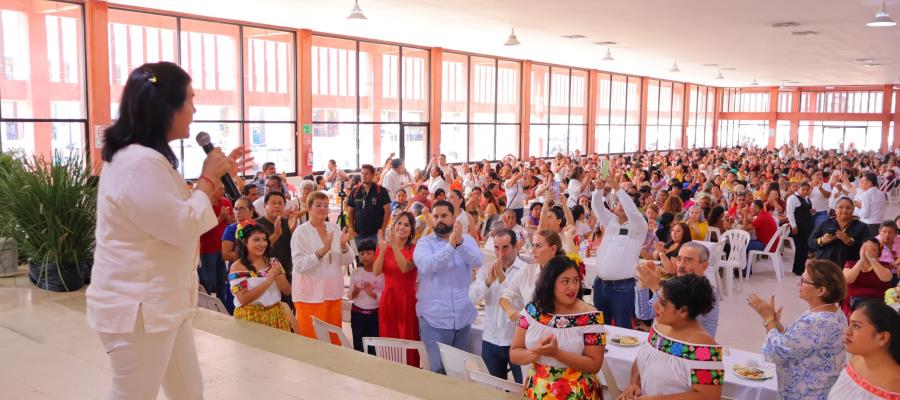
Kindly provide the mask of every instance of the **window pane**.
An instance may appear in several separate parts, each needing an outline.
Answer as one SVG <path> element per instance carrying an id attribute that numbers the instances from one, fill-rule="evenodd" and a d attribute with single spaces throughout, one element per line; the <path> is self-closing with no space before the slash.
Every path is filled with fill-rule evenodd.
<path id="1" fill-rule="evenodd" d="M 628 77 L 617 75 L 613 75 L 611 85 L 611 122 L 614 124 L 622 124 L 626 122 L 626 107 L 630 107 L 630 98 L 626 98 L 630 95 L 627 83 Z"/>
<path id="2" fill-rule="evenodd" d="M 595 129 L 595 149 L 594 151 L 600 154 L 605 154 L 609 153 L 610 129 L 609 125 L 597 125 Z"/>
<path id="3" fill-rule="evenodd" d="M 641 84 L 640 78 L 628 77 L 627 100 L 627 116 L 626 123 L 630 125 L 634 124 L 635 125 L 640 124 L 641 104 Z"/>
<path id="4" fill-rule="evenodd" d="M 626 141 L 626 130 L 625 126 L 619 125 L 613 125 L 610 129 L 610 145 L 609 147 L 610 153 L 620 153 L 628 151 L 632 150 L 627 150 Z"/>
<path id="5" fill-rule="evenodd" d="M 466 162 L 468 153 L 468 137 L 467 126 L 464 124 L 442 124 L 440 136 L 441 139 L 440 148 L 441 153 L 446 155 L 448 163 Z"/>
<path id="6" fill-rule="evenodd" d="M 294 121 L 294 72 L 293 53 L 294 34 L 290 32 L 244 26 L 244 95 L 246 119 L 260 121 Z"/>
<path id="7" fill-rule="evenodd" d="M 471 99 L 470 100 L 470 122 L 483 122 L 490 123 L 495 122 L 496 84 L 496 60 L 491 58 L 475 57 L 471 57 L 470 86 Z"/>
<path id="8" fill-rule="evenodd" d="M 667 126 L 671 124 L 672 106 L 672 82 L 661 82 L 659 90 L 659 115 L 658 124 Z"/>
<path id="9" fill-rule="evenodd" d="M 423 49 L 404 47 L 402 50 L 403 66 L 402 71 L 402 96 L 403 122 L 427 122 L 429 119 L 429 51 Z"/>
<path id="10" fill-rule="evenodd" d="M 571 83 L 570 103 L 571 107 L 570 123 L 575 124 L 582 124 L 587 122 L 587 94 L 588 72 L 583 70 L 572 70 Z"/>
<path id="11" fill-rule="evenodd" d="M 529 135 L 529 156 L 544 157 L 548 157 L 547 145 L 549 127 L 546 125 L 531 125 Z"/>
<path id="12" fill-rule="evenodd" d="M 275 162 L 278 171 L 289 173 L 297 172 L 296 166 L 297 160 L 295 149 L 295 123 L 259 123 L 255 122 L 246 124 L 246 134 L 245 141 L 252 151 L 253 157 L 257 160 Z"/>
<path id="13" fill-rule="evenodd" d="M 3 69 L 0 73 L 0 81 L 3 85 L 0 95 L 4 102 L 13 104 L 9 113 L 4 112 L 3 118 L 84 118 L 85 88 L 83 29 L 81 6 L 68 3 L 35 0 L 24 7 L 25 2 L 18 2 L 32 14 L 11 10 L 0 10 L 0 42 L 3 59 Z M 64 102 L 75 106 L 66 110 L 72 117 L 54 115 L 54 102 Z M 30 46 L 36 50 L 30 52 Z"/>
<path id="14" fill-rule="evenodd" d="M 520 101 L 520 85 L 519 87 L 521 65 L 519 62 L 502 60 L 498 60 L 498 77 L 497 116 L 497 122 L 506 123 L 519 123 Z"/>
<path id="15" fill-rule="evenodd" d="M 596 91 L 597 95 L 597 101 L 596 119 L 595 123 L 601 125 L 609 124 L 610 118 L 609 113 L 610 109 L 611 89 L 611 78 L 609 74 L 605 74 L 599 73 L 598 75 Z"/>
<path id="16" fill-rule="evenodd" d="M 658 149 L 658 126 L 654 125 L 648 125 L 646 128 L 646 135 L 645 150 L 649 151 L 653 151 Z"/>
<path id="17" fill-rule="evenodd" d="M 0 141 L 4 152 L 11 151 L 20 152 L 28 156 L 38 155 L 48 159 L 58 156 L 64 160 L 78 153 L 84 154 L 85 148 L 85 124 L 81 122 L 38 122 L 40 123 L 3 121 L 0 124 Z"/>
<path id="18" fill-rule="evenodd" d="M 495 159 L 494 152 L 494 125 L 492 124 L 484 125 L 478 124 L 470 126 L 470 148 L 469 152 L 470 156 L 469 160 L 480 160 L 484 159 L 493 160 Z"/>
<path id="19" fill-rule="evenodd" d="M 551 125 L 549 132 L 549 148 L 548 155 L 553 156 L 559 153 L 564 154 L 568 154 L 568 125 Z"/>
<path id="20" fill-rule="evenodd" d="M 654 80 L 650 80 L 648 85 L 647 96 L 647 125 L 655 125 L 658 123 L 660 94 L 659 81 Z"/>
<path id="21" fill-rule="evenodd" d="M 549 100 L 548 96 L 550 81 L 550 67 L 542 65 L 532 65 L 531 78 L 531 123 L 545 123 L 549 122 Z"/>
<path id="22" fill-rule="evenodd" d="M 698 138 L 695 136 L 697 129 L 693 126 L 689 126 L 687 129 L 687 142 L 686 148 L 702 147 L 702 138 Z M 698 145 L 697 141 L 698 139 L 701 141 Z M 700 129 L 702 130 L 702 126 Z"/>
<path id="23" fill-rule="evenodd" d="M 313 170 L 320 171 L 324 171 L 330 158 L 336 161 L 338 168 L 345 169 L 357 169 L 357 153 L 358 147 L 356 137 L 356 124 L 332 124 L 318 123 L 313 125 L 313 137 L 312 142 L 313 150 Z"/>
<path id="24" fill-rule="evenodd" d="M 404 153 L 403 158 L 405 166 L 412 171 L 416 169 L 424 169 L 427 164 L 426 158 L 427 150 L 428 126 L 404 126 L 403 130 L 404 136 Z"/>
<path id="25" fill-rule="evenodd" d="M 450 53 L 444 53 L 442 63 L 442 98 L 441 105 L 442 109 L 441 122 L 467 122 L 468 70 L 468 56 L 460 54 Z"/>
<path id="26" fill-rule="evenodd" d="M 195 122 L 190 125 L 190 139 L 170 143 L 180 161 L 180 168 L 185 178 L 192 179 L 199 177 L 201 170 L 202 164 L 206 157 L 205 153 L 193 139 L 199 132 L 204 131 L 209 133 L 211 137 L 211 142 L 214 146 L 219 147 L 225 151 L 229 151 L 239 146 L 241 142 L 242 133 L 239 123 L 203 123 Z M 264 160 L 260 156 L 254 155 L 257 160 Z M 285 165 L 278 165 L 279 169 L 287 167 L 286 163 Z M 179 144 L 182 149 L 183 155 L 179 152 Z"/>
<path id="27" fill-rule="evenodd" d="M 238 87 L 239 55 L 238 46 L 240 42 L 238 37 L 239 27 L 234 25 L 187 19 L 181 19 L 181 66 L 191 75 L 195 94 L 194 103 L 196 110 L 193 120 L 237 120 L 241 119 L 240 100 L 240 92 Z"/>
<path id="28" fill-rule="evenodd" d="M 568 123 L 569 118 L 570 90 L 570 70 L 566 68 L 551 67 L 551 80 L 550 95 L 551 99 L 550 108 L 550 123 Z M 554 154 L 551 150 L 551 154 Z"/>
<path id="29" fill-rule="evenodd" d="M 380 124 L 360 124 L 359 129 L 359 159 L 360 165 L 369 164 L 380 167 L 392 152 L 398 157 L 400 153 L 399 148 L 400 124 L 384 123 Z"/>
<path id="30" fill-rule="evenodd" d="M 574 151 L 578 150 L 580 154 L 585 154 L 585 125 L 569 125 L 568 149 L 570 153 L 574 153 Z"/>
<path id="31" fill-rule="evenodd" d="M 519 125 L 496 125 L 496 158 L 501 159 L 506 155 L 510 154 L 519 159 Z"/>
<path id="32" fill-rule="evenodd" d="M 400 118 L 399 113 L 399 47 L 390 45 L 365 42 L 360 42 L 359 62 L 360 78 L 360 121 L 391 122 L 399 122 Z"/>
<path id="33" fill-rule="evenodd" d="M 790 138 L 790 121 L 779 120 L 777 121 L 776 136 L 776 147 L 780 147 L 785 144 L 789 144 Z"/>
<path id="34" fill-rule="evenodd" d="M 313 121 L 320 122 L 357 122 L 357 77 L 356 42 L 349 40 L 318 36 L 313 36 L 311 52 L 311 82 Z M 369 89 L 361 87 L 360 92 L 369 93 Z M 321 169 L 314 167 L 315 171 Z"/>
<path id="35" fill-rule="evenodd" d="M 672 110 L 672 126 L 680 126 L 682 125 L 684 109 L 684 85 L 679 83 L 675 83 L 673 87 Z"/>

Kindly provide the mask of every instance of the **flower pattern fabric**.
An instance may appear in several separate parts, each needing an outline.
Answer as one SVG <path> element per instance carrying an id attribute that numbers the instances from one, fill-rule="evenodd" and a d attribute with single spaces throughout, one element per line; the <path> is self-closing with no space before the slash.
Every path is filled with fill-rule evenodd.
<path id="1" fill-rule="evenodd" d="M 704 368 L 691 368 L 690 373 L 690 380 L 692 384 L 716 385 L 724 385 L 724 372 L 722 360 L 723 352 L 723 346 L 704 345 L 700 345 L 681 342 L 663 335 L 656 331 L 654 326 L 648 336 L 648 341 L 651 346 L 664 353 L 680 358 L 691 361 L 701 362 L 699 363 L 691 363 L 697 366 L 701 366 Z"/>

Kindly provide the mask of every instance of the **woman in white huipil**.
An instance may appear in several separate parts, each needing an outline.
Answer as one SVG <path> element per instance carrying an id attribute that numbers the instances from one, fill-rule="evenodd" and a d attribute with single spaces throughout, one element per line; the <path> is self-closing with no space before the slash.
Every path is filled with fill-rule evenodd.
<path id="1" fill-rule="evenodd" d="M 247 153 L 239 148 L 227 156 L 217 148 L 204 159 L 196 189 L 189 190 L 177 169 L 178 161 L 168 142 L 188 138 L 194 110 L 190 76 L 174 63 L 162 62 L 143 65 L 132 71 L 124 88 L 117 121 L 105 131 L 97 204 L 96 244 L 91 284 L 86 293 L 88 325 L 98 333 L 111 362 L 113 380 L 108 399 L 155 399 L 161 385 L 171 399 L 200 399 L 203 389 L 191 321 L 197 303 L 199 237 L 218 223 L 211 205 L 211 196 L 220 185 L 218 178 L 227 173 L 235 174 L 238 170 L 237 160 Z M 253 159 L 247 158 L 241 163 L 242 169 Z"/>

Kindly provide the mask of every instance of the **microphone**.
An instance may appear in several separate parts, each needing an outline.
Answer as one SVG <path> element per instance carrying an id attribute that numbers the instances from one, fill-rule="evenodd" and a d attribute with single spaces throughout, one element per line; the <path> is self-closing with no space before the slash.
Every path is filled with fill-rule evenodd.
<path id="1" fill-rule="evenodd" d="M 233 202 L 240 198 L 241 194 L 231 176 L 227 173 L 220 178 L 225 190 L 226 196 Z M 196 136 L 196 140 L 206 154 L 208 154 L 215 149 L 213 145 L 212 146 L 210 135 L 205 132 L 201 132 Z"/>

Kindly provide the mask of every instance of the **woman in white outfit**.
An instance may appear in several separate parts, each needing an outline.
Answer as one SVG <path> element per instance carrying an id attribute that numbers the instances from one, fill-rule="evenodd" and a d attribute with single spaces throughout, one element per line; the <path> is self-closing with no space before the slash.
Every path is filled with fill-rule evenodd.
<path id="1" fill-rule="evenodd" d="M 211 205 L 211 196 L 220 185 L 219 176 L 238 171 L 236 160 L 247 153 L 239 148 L 227 156 L 215 148 L 204 161 L 196 189 L 189 190 L 177 169 L 178 160 L 167 142 L 188 138 L 193 114 L 193 92 L 189 75 L 174 63 L 163 62 L 144 65 L 132 71 L 124 88 L 117 122 L 106 130 L 102 152 L 103 165 L 99 181 L 97 208 L 96 244 L 91 284 L 86 294 L 88 325 L 98 333 L 111 362 L 113 381 L 108 399 L 155 399 L 161 385 L 169 399 L 202 399 L 202 382 L 193 335 L 191 320 L 196 308 L 198 285 L 199 236 L 218 224 Z M 245 159 L 242 166 L 253 160 Z"/>

